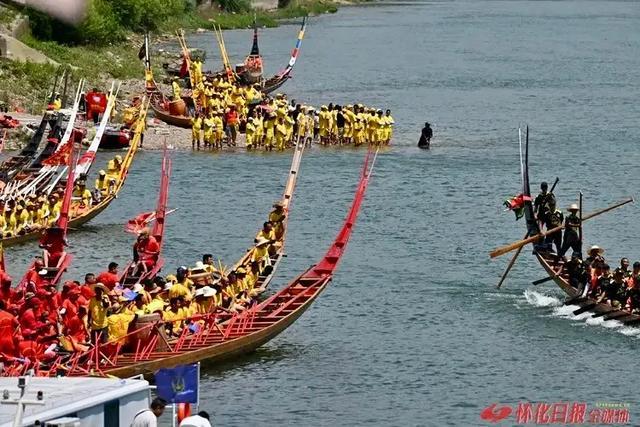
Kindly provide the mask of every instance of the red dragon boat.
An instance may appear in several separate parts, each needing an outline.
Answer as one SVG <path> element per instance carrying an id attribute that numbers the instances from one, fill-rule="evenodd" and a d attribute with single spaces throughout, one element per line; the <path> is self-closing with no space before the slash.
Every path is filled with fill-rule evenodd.
<path id="1" fill-rule="evenodd" d="M 84 352 L 75 353 L 63 360 L 59 359 L 48 366 L 38 366 L 34 373 L 40 376 L 53 376 L 63 372 L 69 376 L 114 376 L 123 378 L 141 374 L 150 374 L 161 368 L 202 361 L 223 361 L 253 351 L 281 333 L 297 320 L 313 303 L 329 284 L 346 249 L 373 171 L 375 157 L 368 151 L 353 201 L 346 218 L 334 241 L 322 259 L 269 298 L 240 313 L 233 313 L 216 311 L 191 318 L 202 322 L 202 327 L 195 333 L 191 333 L 186 327 L 178 338 L 168 341 L 162 333 L 163 326 L 160 321 L 131 332 L 129 336 L 146 336 L 145 341 L 138 341 L 134 349 L 115 343 L 99 344 Z M 20 375 L 33 367 L 28 364 L 8 366 L 2 375 Z"/>

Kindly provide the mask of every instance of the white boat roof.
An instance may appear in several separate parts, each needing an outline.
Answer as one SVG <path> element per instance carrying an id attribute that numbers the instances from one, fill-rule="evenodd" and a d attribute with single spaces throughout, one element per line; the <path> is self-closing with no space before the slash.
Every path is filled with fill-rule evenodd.
<path id="1" fill-rule="evenodd" d="M 48 420 L 60 417 L 141 391 L 149 388 L 148 381 L 140 379 L 120 379 L 83 377 L 75 378 L 64 377 L 50 378 L 27 377 L 27 384 L 25 398 L 29 400 L 36 400 L 36 395 L 39 390 L 43 392 L 44 405 L 27 405 L 23 417 L 23 424 L 32 424 L 39 420 Z M 0 401 L 3 400 L 3 392 L 7 389 L 10 393 L 10 400 L 14 400 L 20 396 L 17 377 L 7 378 L 3 376 L 0 380 Z M 0 427 L 11 426 L 17 409 L 16 404 L 4 404 L 0 405 Z"/>

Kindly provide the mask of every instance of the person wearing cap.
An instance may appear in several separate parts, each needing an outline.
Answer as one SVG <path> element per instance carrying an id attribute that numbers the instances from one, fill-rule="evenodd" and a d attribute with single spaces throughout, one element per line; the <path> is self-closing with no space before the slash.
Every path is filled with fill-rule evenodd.
<path id="1" fill-rule="evenodd" d="M 134 269 L 134 275 L 139 274 L 145 274 L 153 268 L 157 262 L 160 251 L 160 247 L 155 237 L 150 235 L 150 231 L 148 228 L 144 228 L 139 234 L 136 242 L 133 247 L 134 255 L 134 261 L 136 265 Z"/>
<path id="2" fill-rule="evenodd" d="M 94 184 L 95 190 L 97 192 L 103 195 L 106 195 L 107 183 L 106 177 L 106 173 L 102 168 L 99 172 Z"/>
<path id="3" fill-rule="evenodd" d="M 120 276 L 118 270 L 119 265 L 115 262 L 110 262 L 108 265 L 108 270 L 102 272 L 97 276 L 96 280 L 106 286 L 109 290 L 109 291 L 113 290 L 116 285 L 120 280 Z"/>
<path id="4" fill-rule="evenodd" d="M 271 241 L 267 239 L 263 238 L 256 242 L 255 246 L 251 251 L 251 256 L 250 258 L 252 262 L 259 262 L 261 267 L 261 271 L 266 266 L 271 264 L 269 253 L 269 248 Z"/>
<path id="5" fill-rule="evenodd" d="M 93 289 L 96 295 L 89 301 L 88 314 L 88 322 L 91 334 L 91 342 L 95 344 L 100 336 L 101 342 L 106 342 L 108 338 L 108 329 L 107 315 L 111 304 L 107 295 L 109 290 L 106 286 L 101 283 L 95 283 Z"/>
<path id="6" fill-rule="evenodd" d="M 424 149 L 429 149 L 430 147 L 430 143 L 433 136 L 433 131 L 430 125 L 430 123 L 426 122 L 424 128 L 422 129 L 420 138 L 418 143 L 418 147 Z"/>
<path id="7" fill-rule="evenodd" d="M 579 235 L 581 226 L 581 221 L 578 215 L 579 208 L 577 204 L 573 204 L 567 209 L 570 213 L 565 219 L 565 227 L 562 247 L 558 255 L 562 258 L 568 250 L 570 248 L 581 257 L 581 243 Z"/>
<path id="8" fill-rule="evenodd" d="M 585 260 L 586 263 L 592 266 L 605 263 L 605 259 L 603 255 L 605 250 L 596 245 L 592 245 L 587 252 L 587 257 Z"/>
<path id="9" fill-rule="evenodd" d="M 201 314 L 208 314 L 213 304 L 213 299 L 211 298 L 213 289 L 207 286 L 196 290 L 193 295 L 194 299 L 191 305 L 192 311 L 192 315 Z M 205 291 L 206 289 L 209 296 L 205 296 Z"/>
<path id="10" fill-rule="evenodd" d="M 548 200 L 547 206 L 549 210 L 545 217 L 545 225 L 548 230 L 561 226 L 564 221 L 564 215 L 556 206 L 555 198 Z M 562 244 L 562 229 L 550 234 L 545 237 L 545 245 L 552 251 L 554 243 L 556 253 L 560 252 Z"/>

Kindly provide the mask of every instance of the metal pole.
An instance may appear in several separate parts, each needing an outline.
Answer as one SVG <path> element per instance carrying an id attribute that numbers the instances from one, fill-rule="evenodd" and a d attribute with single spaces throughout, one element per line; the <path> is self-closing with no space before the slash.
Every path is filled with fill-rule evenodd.
<path id="1" fill-rule="evenodd" d="M 198 380 L 197 385 L 197 394 L 196 413 L 199 411 L 200 395 L 199 385 L 200 379 L 200 362 L 197 362 L 197 376 Z"/>
<path id="2" fill-rule="evenodd" d="M 172 406 L 172 427 L 176 427 L 176 416 L 175 407 L 175 403 L 173 403 Z"/>

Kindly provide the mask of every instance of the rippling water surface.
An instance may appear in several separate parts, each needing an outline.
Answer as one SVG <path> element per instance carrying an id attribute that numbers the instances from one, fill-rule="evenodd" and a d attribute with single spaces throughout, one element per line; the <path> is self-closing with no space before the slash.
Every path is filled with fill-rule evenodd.
<path id="1" fill-rule="evenodd" d="M 381 154 L 352 240 L 335 279 L 310 310 L 285 333 L 255 353 L 231 363 L 203 368 L 203 405 L 220 425 L 480 425 L 479 411 L 491 402 L 546 401 L 629 402 L 637 425 L 638 330 L 571 314 L 552 284 L 534 288 L 529 282 L 545 275 L 526 250 L 501 291 L 493 289 L 508 259 L 488 260 L 488 250 L 521 237 L 524 227 L 501 209 L 502 201 L 519 190 L 517 128 L 524 120 L 531 125 L 532 182 L 560 177 L 557 193 L 561 207 L 573 202 L 582 189 L 587 212 L 636 193 L 639 177 L 640 10 L 634 2 L 456 1 L 394 4 L 342 9 L 338 14 L 311 19 L 294 78 L 283 89 L 294 98 L 314 104 L 362 102 L 392 109 L 397 123 L 395 145 Z M 168 219 L 165 256 L 171 266 L 195 261 L 206 250 L 230 264 L 244 252 L 284 184 L 291 154 L 234 153 L 175 153 L 170 205 L 181 208 Z M 342 150 L 313 148 L 305 156 L 291 214 L 287 257 L 273 285 L 280 286 L 314 263 L 329 245 L 350 203 L 365 151 L 347 148 Z M 139 155 L 121 197 L 86 229 L 73 234 L 74 274 L 100 270 L 113 257 L 123 265 L 129 257 L 132 237 L 123 232 L 123 222 L 155 204 L 160 154 L 144 152 Z M 611 261 L 625 255 L 638 261 L 638 209 L 632 205 L 592 221 L 585 228 L 587 242 L 604 246 Z M 261 33 L 261 46 L 270 72 L 285 64 L 297 32 L 295 25 Z M 224 33 L 233 62 L 239 62 L 250 47 L 250 31 Z M 35 246 L 31 244 L 7 251 L 12 273 L 19 276 Z M 429 153 L 414 148 L 423 121 L 434 123 L 435 144 Z M 211 35 L 193 35 L 190 44 L 209 47 L 211 64 L 216 43 Z"/>

